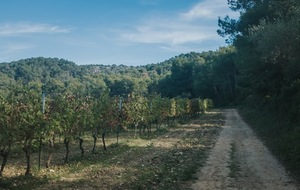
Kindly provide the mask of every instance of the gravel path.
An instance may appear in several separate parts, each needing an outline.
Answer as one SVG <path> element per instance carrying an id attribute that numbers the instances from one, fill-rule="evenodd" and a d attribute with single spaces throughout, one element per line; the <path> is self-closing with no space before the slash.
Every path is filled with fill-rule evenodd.
<path id="1" fill-rule="evenodd" d="M 215 146 L 212 150 L 206 164 L 198 174 L 198 180 L 192 185 L 192 189 L 199 190 L 203 189 L 207 190 L 218 189 L 251 189 L 263 190 L 267 189 L 274 190 L 295 190 L 300 189 L 291 178 L 288 177 L 282 165 L 275 159 L 264 145 L 256 136 L 254 133 L 241 118 L 235 109 L 226 110 L 226 122 L 224 127 Z"/>

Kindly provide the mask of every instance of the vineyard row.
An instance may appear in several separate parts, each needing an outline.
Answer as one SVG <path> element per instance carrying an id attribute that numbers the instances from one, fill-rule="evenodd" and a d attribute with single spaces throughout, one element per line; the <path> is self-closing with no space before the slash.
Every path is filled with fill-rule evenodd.
<path id="1" fill-rule="evenodd" d="M 82 156 L 84 154 L 83 141 L 84 143 L 83 135 L 86 131 L 91 132 L 94 139 L 93 153 L 95 152 L 96 142 L 99 134 L 101 134 L 103 143 L 104 150 L 106 150 L 105 141 L 105 135 L 107 131 L 116 131 L 118 139 L 119 131 L 124 131 L 133 126 L 136 132 L 138 129 L 149 129 L 154 122 L 158 126 L 164 121 L 170 118 L 190 116 L 203 112 L 208 108 L 212 106 L 212 101 L 208 99 L 165 98 L 155 94 L 146 97 L 138 94 L 131 94 L 126 97 L 110 97 L 107 92 L 103 92 L 100 97 L 80 96 L 69 94 L 61 94 L 49 95 L 43 94 L 41 98 L 39 93 L 31 89 L 13 93 L 6 97 L 0 97 L 0 154 L 3 158 L 0 173 L 1 176 L 4 170 L 13 146 L 24 150 L 27 165 L 25 175 L 31 175 L 31 163 L 30 159 L 33 152 L 39 150 L 39 168 L 41 156 L 42 144 L 48 142 L 50 149 L 46 167 L 50 166 L 54 143 L 55 136 L 62 136 L 66 151 L 64 163 L 68 163 L 69 151 L 69 145 L 72 140 L 79 140 L 80 147 Z"/>

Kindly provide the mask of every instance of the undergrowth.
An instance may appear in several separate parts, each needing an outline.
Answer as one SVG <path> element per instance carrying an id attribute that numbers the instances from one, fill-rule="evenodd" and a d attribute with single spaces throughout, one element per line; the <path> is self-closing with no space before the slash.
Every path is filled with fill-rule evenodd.
<path id="1" fill-rule="evenodd" d="M 300 182 L 300 123 L 293 123 L 286 117 L 282 115 L 278 115 L 264 110 L 256 110 L 248 108 L 244 108 L 239 110 L 244 119 L 254 130 L 263 141 L 264 143 L 269 149 L 279 160 L 286 168 L 297 181 Z"/>

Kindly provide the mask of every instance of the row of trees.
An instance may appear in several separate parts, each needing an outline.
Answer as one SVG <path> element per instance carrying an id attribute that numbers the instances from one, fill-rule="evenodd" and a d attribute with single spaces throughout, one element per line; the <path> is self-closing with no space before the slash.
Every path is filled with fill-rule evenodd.
<path id="1" fill-rule="evenodd" d="M 199 54 L 197 53 L 182 54 L 170 60 L 172 63 L 171 72 L 172 73 L 159 81 L 156 88 L 158 92 L 167 97 L 174 97 L 178 96 L 190 98 L 199 97 L 213 99 L 217 105 L 225 105 L 235 101 L 236 93 L 236 82 L 237 69 L 234 63 L 234 58 L 237 50 L 232 46 L 227 47 L 223 47 L 216 51 L 203 52 Z"/>
<path id="2" fill-rule="evenodd" d="M 41 156 L 42 144 L 48 143 L 48 158 L 45 165 L 49 168 L 54 149 L 53 148 L 55 137 L 62 136 L 66 151 L 64 163 L 68 162 L 70 142 L 75 140 L 79 141 L 79 147 L 83 156 L 85 152 L 83 145 L 84 141 L 83 135 L 88 132 L 94 137 L 94 144 L 92 152 L 95 152 L 96 144 L 99 134 L 102 134 L 103 147 L 106 151 L 105 140 L 106 131 L 115 131 L 118 137 L 120 131 L 130 128 L 134 129 L 137 135 L 137 131 L 151 130 L 151 124 L 155 123 L 158 127 L 164 121 L 169 118 L 180 117 L 203 112 L 212 105 L 211 100 L 191 99 L 176 98 L 170 99 L 154 94 L 146 97 L 141 95 L 132 93 L 125 98 L 118 96 L 110 97 L 108 91 L 102 93 L 99 97 L 85 96 L 81 94 L 44 94 L 41 99 L 42 92 L 36 86 L 32 85 L 18 90 L 12 90 L 7 97 L 1 95 L 0 106 L 0 154 L 3 158 L 0 174 L 2 174 L 12 148 L 22 149 L 25 154 L 27 165 L 25 175 L 31 175 L 31 156 L 34 151 L 38 151 Z M 41 159 L 39 156 L 39 164 Z"/>
<path id="3" fill-rule="evenodd" d="M 299 128 L 300 124 L 300 22 L 300 4 L 299 0 L 228 0 L 228 4 L 232 10 L 240 13 L 240 17 L 236 20 L 228 17 L 219 20 L 220 31 L 217 32 L 222 36 L 226 37 L 228 42 L 235 46 L 236 52 L 233 60 L 238 71 L 236 93 L 236 102 L 241 103 L 250 110 L 255 117 L 255 121 L 259 121 L 256 128 L 258 133 L 262 135 L 271 150 L 287 167 L 299 180 L 300 172 L 300 132 Z"/>
<path id="4" fill-rule="evenodd" d="M 228 16 L 223 19 L 219 19 L 219 26 L 222 28 L 217 32 L 222 36 L 227 37 L 227 41 L 231 43 L 236 47 L 237 51 L 234 62 L 239 72 L 238 79 L 238 99 L 245 100 L 251 105 L 257 108 L 264 106 L 270 107 L 269 111 L 274 111 L 280 114 L 290 114 L 290 120 L 299 122 L 300 114 L 299 108 L 300 104 L 299 94 L 300 64 L 300 51 L 300 25 L 299 21 L 300 17 L 300 5 L 298 0 L 287 0 L 283 1 L 279 0 L 228 0 L 231 10 L 241 13 L 239 19 L 235 20 L 228 17 Z"/>

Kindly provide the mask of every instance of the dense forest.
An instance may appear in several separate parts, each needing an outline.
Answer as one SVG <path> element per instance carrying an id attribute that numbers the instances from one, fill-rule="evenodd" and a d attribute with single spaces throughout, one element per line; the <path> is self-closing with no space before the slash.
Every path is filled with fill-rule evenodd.
<path id="1" fill-rule="evenodd" d="M 46 58 L 40 57 L 21 60 L 9 63 L 4 63 L 0 64 L 1 82 L 1 93 L 6 94 L 13 88 L 24 86 L 36 86 L 42 91 L 48 94 L 63 93 L 77 93 L 96 97 L 108 89 L 110 96 L 120 96 L 125 97 L 129 94 L 133 93 L 145 95 L 154 93 L 171 98 L 177 97 L 192 98 L 211 98 L 216 102 L 221 104 L 234 101 L 236 81 L 236 69 L 233 60 L 233 56 L 235 53 L 235 48 L 231 46 L 218 49 L 220 50 L 198 53 L 192 52 L 187 54 L 183 54 L 157 64 L 151 64 L 143 66 L 107 65 L 77 65 L 74 63 L 66 60 L 55 58 Z"/>
<path id="2" fill-rule="evenodd" d="M 263 138 L 275 154 L 292 170 L 298 175 L 300 170 L 300 66 L 300 3 L 296 0 L 227 0 L 231 10 L 241 13 L 237 21 L 229 17 L 219 18 L 219 27 L 218 34 L 225 38 L 229 45 L 216 50 L 198 53 L 193 52 L 176 56 L 160 63 L 140 66 L 112 65 L 79 65 L 67 60 L 55 58 L 30 58 L 12 62 L 0 64 L 0 90 L 1 98 L 6 98 L 18 93 L 24 88 L 35 91 L 41 96 L 43 91 L 48 97 L 53 97 L 59 94 L 98 98 L 107 93 L 111 97 L 120 97 L 127 99 L 133 94 L 137 94 L 142 97 L 159 96 L 163 98 L 204 99 L 212 99 L 215 106 L 240 106 L 246 117 L 252 117 L 252 122 L 257 126 L 256 130 Z"/>
<path id="3" fill-rule="evenodd" d="M 228 3 L 232 11 L 240 12 L 240 17 L 236 20 L 229 17 L 220 18 L 218 23 L 220 27 L 218 34 L 226 38 L 226 41 L 231 44 L 236 48 L 236 53 L 234 56 L 234 64 L 237 69 L 237 80 L 235 101 L 244 108 L 240 110 L 275 155 L 284 163 L 289 170 L 294 172 L 295 175 L 300 176 L 300 82 L 300 3 L 296 0 L 229 0 Z"/>

